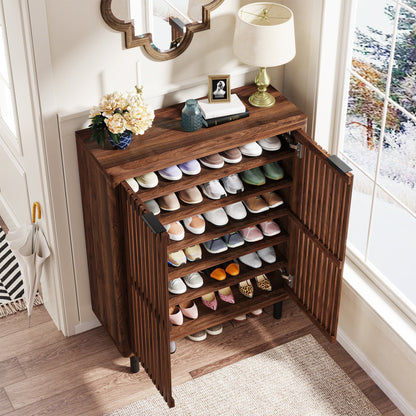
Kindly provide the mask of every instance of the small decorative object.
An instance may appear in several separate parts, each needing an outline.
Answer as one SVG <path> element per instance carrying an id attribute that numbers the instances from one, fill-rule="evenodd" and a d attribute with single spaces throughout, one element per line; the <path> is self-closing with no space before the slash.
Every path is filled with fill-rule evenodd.
<path id="1" fill-rule="evenodd" d="M 147 129 L 151 127 L 154 119 L 154 111 L 144 103 L 141 95 L 143 90 L 136 87 L 136 92 L 130 92 L 124 93 L 116 92 L 106 95 L 101 98 L 99 106 L 92 109 L 89 117 L 91 121 L 89 128 L 93 130 L 91 140 L 95 140 L 103 148 L 107 137 L 114 149 L 124 149 L 130 144 L 132 135 L 142 135 Z"/>
<path id="2" fill-rule="evenodd" d="M 181 125 L 183 130 L 187 132 L 190 132 L 198 130 L 202 127 L 202 115 L 196 99 L 190 99 L 185 102 L 185 105 L 182 111 Z"/>
<path id="3" fill-rule="evenodd" d="M 293 12 L 290 9 L 280 4 L 269 2 L 257 2 L 248 4 L 240 8 L 238 12 L 234 36 L 233 49 L 234 55 L 244 63 L 260 67 L 259 71 L 255 79 L 255 83 L 258 87 L 258 91 L 249 97 L 250 104 L 256 107 L 269 107 L 273 106 L 275 102 L 275 98 L 266 91 L 270 83 L 270 78 L 267 73 L 266 67 L 277 66 L 282 65 L 292 60 L 296 53 Z"/>
<path id="4" fill-rule="evenodd" d="M 231 95 L 230 90 L 230 75 L 220 75 L 214 76 L 210 75 L 208 78 L 208 100 L 210 103 L 215 102 L 230 102 Z"/>

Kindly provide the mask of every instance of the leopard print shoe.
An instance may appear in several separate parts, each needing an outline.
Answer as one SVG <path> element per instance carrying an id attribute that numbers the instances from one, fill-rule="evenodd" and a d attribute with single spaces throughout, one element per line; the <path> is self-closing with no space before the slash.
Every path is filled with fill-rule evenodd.
<path id="1" fill-rule="evenodd" d="M 270 291 L 272 290 L 272 286 L 270 281 L 267 277 L 267 276 L 263 274 L 255 277 L 256 283 L 258 288 L 265 291 Z"/>
<path id="2" fill-rule="evenodd" d="M 239 283 L 239 290 L 241 294 L 248 298 L 252 298 L 254 293 L 254 289 L 250 280 L 246 280 Z"/>

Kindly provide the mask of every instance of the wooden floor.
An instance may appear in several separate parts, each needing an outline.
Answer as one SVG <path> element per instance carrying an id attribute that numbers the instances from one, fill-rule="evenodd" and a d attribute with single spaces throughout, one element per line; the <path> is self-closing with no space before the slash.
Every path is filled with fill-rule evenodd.
<path id="1" fill-rule="evenodd" d="M 121 357 L 102 327 L 66 339 L 56 328 L 42 305 L 33 309 L 31 328 L 27 327 L 27 315 L 23 312 L 0 319 L 0 415 L 17 416 L 52 416 L 101 415 L 153 394 L 157 392 L 143 370 L 134 375 L 129 372 L 129 359 Z M 225 324 L 223 334 L 216 336 L 208 336 L 207 340 L 197 343 L 184 339 L 177 342 L 177 352 L 172 355 L 173 383 L 177 385 L 231 363 L 311 333 L 340 366 L 355 382 L 383 415 L 394 416 L 401 414 L 383 393 L 342 348 L 339 344 L 330 344 L 310 322 L 292 301 L 284 301 L 283 318 L 278 321 L 273 318 L 271 308 L 267 308 L 261 317 L 249 319 L 243 322 Z"/>

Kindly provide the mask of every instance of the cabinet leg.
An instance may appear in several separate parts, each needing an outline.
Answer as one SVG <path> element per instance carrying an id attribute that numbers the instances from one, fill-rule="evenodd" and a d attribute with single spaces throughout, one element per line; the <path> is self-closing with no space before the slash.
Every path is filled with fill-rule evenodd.
<path id="1" fill-rule="evenodd" d="M 281 319 L 282 315 L 282 310 L 283 302 L 281 301 L 273 305 L 273 317 L 276 319 Z"/>
<path id="2" fill-rule="evenodd" d="M 140 369 L 140 365 L 138 359 L 135 355 L 131 355 L 133 356 L 130 356 L 130 369 L 132 373 L 138 373 Z"/>

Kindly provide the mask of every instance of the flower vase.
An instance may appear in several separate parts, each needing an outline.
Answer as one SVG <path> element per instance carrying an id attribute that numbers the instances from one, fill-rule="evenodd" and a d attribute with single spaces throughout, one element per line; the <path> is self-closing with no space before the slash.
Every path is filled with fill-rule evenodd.
<path id="1" fill-rule="evenodd" d="M 110 135 L 107 130 L 108 137 L 111 144 L 114 149 L 123 149 L 127 148 L 130 144 L 131 143 L 132 133 L 128 131 L 123 132 L 120 136 L 119 143 L 115 143 Z"/>
<path id="2" fill-rule="evenodd" d="M 194 99 L 190 99 L 185 102 L 185 106 L 182 110 L 181 124 L 183 131 L 190 132 L 198 130 L 202 127 L 202 115 L 198 105 L 198 101 Z"/>

